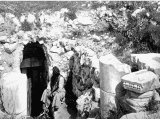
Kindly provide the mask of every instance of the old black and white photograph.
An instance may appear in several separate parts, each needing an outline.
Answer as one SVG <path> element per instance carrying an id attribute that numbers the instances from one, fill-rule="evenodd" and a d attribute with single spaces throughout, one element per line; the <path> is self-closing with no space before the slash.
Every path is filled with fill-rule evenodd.
<path id="1" fill-rule="evenodd" d="M 47 1 L 0 1 L 0 119 L 159 119 L 160 117 L 160 1 L 111 1 L 107 0 L 83 1 Z"/>

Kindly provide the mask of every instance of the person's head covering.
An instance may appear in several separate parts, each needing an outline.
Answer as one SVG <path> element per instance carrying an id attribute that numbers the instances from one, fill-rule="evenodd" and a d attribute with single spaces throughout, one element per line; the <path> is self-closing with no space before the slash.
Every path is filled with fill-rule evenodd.
<path id="1" fill-rule="evenodd" d="M 54 66 L 53 69 L 53 75 L 59 75 L 60 73 L 60 71 L 58 67 Z"/>
<path id="2" fill-rule="evenodd" d="M 50 86 L 51 90 L 55 89 L 59 86 L 55 86 L 57 81 L 58 81 L 58 76 L 60 75 L 60 71 L 58 67 L 54 66 L 52 70 L 54 72 L 52 74 Z"/>

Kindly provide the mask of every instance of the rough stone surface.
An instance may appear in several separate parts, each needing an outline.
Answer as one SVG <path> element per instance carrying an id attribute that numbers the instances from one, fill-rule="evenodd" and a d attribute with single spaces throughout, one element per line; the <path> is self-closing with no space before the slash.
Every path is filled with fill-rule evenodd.
<path id="1" fill-rule="evenodd" d="M 160 111 L 159 111 L 155 113 L 143 112 L 133 113 L 127 114 L 121 117 L 120 119 L 159 119 L 160 117 Z"/>
<path id="2" fill-rule="evenodd" d="M 116 93 L 116 89 L 117 85 L 121 82 L 121 77 L 131 72 L 130 67 L 131 66 L 122 63 L 114 56 L 111 54 L 104 56 L 100 58 L 100 77 L 101 81 L 100 83 L 101 89 L 107 92 L 114 93 Z"/>
<path id="3" fill-rule="evenodd" d="M 79 11 L 78 13 L 77 11 L 77 19 L 76 20 L 78 21 L 75 21 L 79 24 L 88 25 L 93 24 L 92 18 L 90 17 L 89 12 L 85 11 L 81 12 L 83 11 Z"/>
<path id="4" fill-rule="evenodd" d="M 0 36 L 0 42 L 6 42 L 6 41 L 8 37 L 6 36 Z"/>
<path id="5" fill-rule="evenodd" d="M 4 48 L 6 52 L 10 54 L 11 53 L 15 50 L 16 50 L 17 46 L 17 43 L 11 44 L 6 43 L 5 45 L 4 43 Z"/>
<path id="6" fill-rule="evenodd" d="M 94 97 L 96 93 L 92 94 L 94 93 L 91 93 L 91 91 L 87 91 L 87 92 L 79 97 L 76 102 L 77 102 L 78 116 L 84 119 L 86 118 L 85 115 L 86 112 L 88 112 L 89 116 L 89 118 L 96 118 L 96 117 L 99 113 L 99 103 L 97 101 L 93 100 L 93 95 Z"/>
<path id="7" fill-rule="evenodd" d="M 116 101 L 115 97 L 116 95 L 112 93 L 108 93 L 104 91 L 101 90 L 100 95 L 101 96 L 100 103 L 101 116 L 103 120 L 104 119 L 109 118 L 111 114 L 110 111 L 110 110 L 115 111 L 117 107 L 116 105 Z"/>
<path id="8" fill-rule="evenodd" d="M 22 114 L 26 115 L 27 109 L 27 78 L 26 76 L 21 74 L 22 73 L 13 72 L 9 72 L 11 73 L 8 73 L 3 76 L 2 77 L 1 86 L 0 84 L 1 88 L 2 101 L 5 111 L 6 111 L 10 114 Z"/>
<path id="9" fill-rule="evenodd" d="M 54 115 L 55 119 L 70 119 L 71 116 L 68 112 L 67 107 L 63 105 L 64 106 L 62 106 L 58 109 L 59 110 L 55 112 Z"/>
<path id="10" fill-rule="evenodd" d="M 108 118 L 110 115 L 110 110 L 113 110 L 117 108 L 116 103 L 116 96 L 118 97 L 122 95 L 123 95 L 123 89 L 121 83 L 121 77 L 126 74 L 131 72 L 130 67 L 130 66 L 123 64 L 114 56 L 111 54 L 104 56 L 100 58 L 100 79 L 101 97 L 101 114 L 102 118 Z"/>
<path id="11" fill-rule="evenodd" d="M 147 69 L 151 70 L 160 76 L 160 54 L 156 53 L 149 53 L 147 54 L 131 54 L 131 59 L 133 62 L 138 64 L 139 69 Z"/>

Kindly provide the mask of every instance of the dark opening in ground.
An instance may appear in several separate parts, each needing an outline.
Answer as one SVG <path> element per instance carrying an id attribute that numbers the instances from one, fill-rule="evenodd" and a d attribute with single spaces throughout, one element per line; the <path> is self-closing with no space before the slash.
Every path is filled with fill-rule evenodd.
<path id="1" fill-rule="evenodd" d="M 34 117 L 38 116 L 42 111 L 42 102 L 40 101 L 41 97 L 42 94 L 47 85 L 47 75 L 46 61 L 45 54 L 43 48 L 43 46 L 37 42 L 35 43 L 29 43 L 24 47 L 23 54 L 23 60 L 21 64 L 21 72 L 26 74 L 28 79 L 28 91 L 27 96 L 28 94 L 27 101 L 27 111 L 29 116 Z"/>

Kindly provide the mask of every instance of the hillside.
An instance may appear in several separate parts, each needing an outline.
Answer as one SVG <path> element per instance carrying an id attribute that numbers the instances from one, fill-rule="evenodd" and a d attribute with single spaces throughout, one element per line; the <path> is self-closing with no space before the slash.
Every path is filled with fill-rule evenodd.
<path id="1" fill-rule="evenodd" d="M 16 79 L 14 76 L 18 76 L 15 71 L 20 69 L 20 65 L 23 60 L 25 60 L 24 48 L 31 44 L 39 44 L 34 48 L 41 50 L 42 54 L 33 53 L 34 47 L 29 47 L 30 51 L 26 51 L 26 55 L 34 57 L 43 54 L 45 61 L 44 69 L 43 73 L 48 75 L 43 75 L 47 78 L 45 85 L 39 86 L 42 88 L 47 86 L 48 80 L 52 71 L 51 70 L 53 66 L 58 66 L 62 74 L 66 80 L 67 98 L 67 103 L 69 107 L 69 111 L 71 112 L 71 117 L 76 118 L 76 112 L 80 112 L 80 118 L 89 118 L 89 113 L 92 109 L 94 116 L 90 115 L 93 118 L 100 118 L 99 102 L 100 100 L 100 76 L 99 59 L 103 56 L 113 54 L 119 61 L 118 63 L 122 62 L 128 70 L 129 66 L 139 70 L 137 66 L 142 63 L 135 63 L 131 59 L 131 54 L 160 53 L 160 2 L 156 1 L 99 1 L 0 1 L 0 76 L 1 80 L 0 85 L 5 86 L 2 90 L 8 92 L 9 96 L 2 95 L 1 97 L 6 100 L 6 110 L 14 112 L 14 102 L 16 102 L 16 97 L 11 103 L 11 110 L 8 106 L 10 97 L 14 96 L 12 90 L 16 86 L 20 85 L 19 81 L 14 84 L 10 84 L 10 80 L 12 82 Z M 7 117 L 4 113 L 2 103 L 0 102 L 3 118 L 14 118 L 15 116 L 10 113 Z M 111 115 L 111 118 L 119 118 L 122 114 L 115 110 Z M 11 77 L 7 77 L 4 75 L 11 75 Z M 147 60 L 152 60 L 152 57 Z M 85 105 L 86 110 L 83 109 Z M 64 117 L 63 115 L 58 117 Z M 13 81 L 11 78 L 13 76 Z"/>

